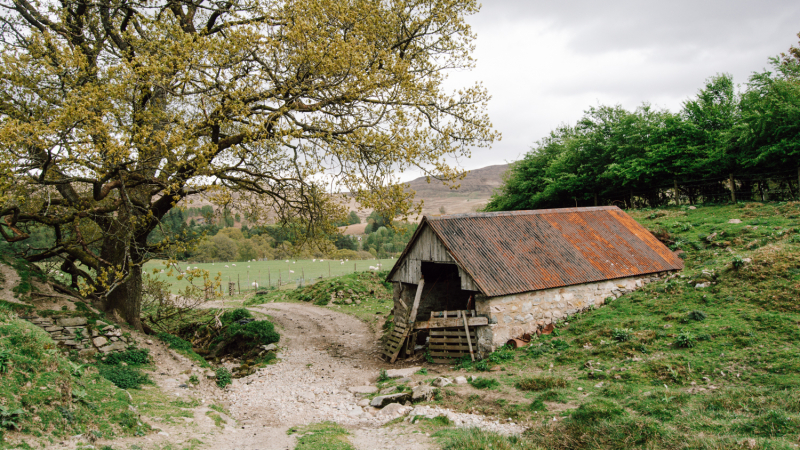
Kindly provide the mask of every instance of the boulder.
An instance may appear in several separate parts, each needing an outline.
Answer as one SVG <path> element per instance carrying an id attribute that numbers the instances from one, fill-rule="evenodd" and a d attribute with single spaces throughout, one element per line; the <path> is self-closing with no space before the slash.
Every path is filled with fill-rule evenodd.
<path id="1" fill-rule="evenodd" d="M 412 408 L 408 406 L 404 406 L 398 403 L 393 403 L 388 405 L 374 415 L 377 417 L 386 418 L 395 418 L 404 415 L 409 412 Z"/>
<path id="2" fill-rule="evenodd" d="M 420 385 L 413 389 L 411 398 L 412 402 L 416 402 L 429 401 L 434 396 L 435 389 L 430 386 L 424 385 Z"/>
<path id="3" fill-rule="evenodd" d="M 108 341 L 105 337 L 99 336 L 92 339 L 93 344 L 98 348 L 103 346 L 107 344 Z"/>
<path id="4" fill-rule="evenodd" d="M 743 222 L 739 219 L 731 219 L 727 222 L 731 224 L 739 224 Z"/>
<path id="5" fill-rule="evenodd" d="M 109 324 L 100 320 L 95 321 L 95 325 L 97 328 L 101 328 L 109 326 Z"/>
<path id="6" fill-rule="evenodd" d="M 380 396 L 373 398 L 369 405 L 373 407 L 381 408 L 389 404 L 394 403 L 403 403 L 411 398 L 411 394 L 407 393 L 399 393 L 393 394 Z"/>
<path id="7" fill-rule="evenodd" d="M 364 395 L 373 394 L 378 392 L 378 388 L 374 386 L 356 386 L 348 388 L 348 391 L 354 394 L 359 395 Z"/>
<path id="8" fill-rule="evenodd" d="M 262 345 L 263 350 L 268 351 L 273 351 L 277 349 L 277 346 L 273 343 L 271 343 L 271 344 L 263 346 Z"/>
<path id="9" fill-rule="evenodd" d="M 452 382 L 450 379 L 443 377 L 437 377 L 432 383 L 433 386 L 440 387 L 440 388 L 452 384 Z"/>
<path id="10" fill-rule="evenodd" d="M 392 386 L 381 390 L 380 393 L 382 395 L 390 394 L 397 391 L 398 390 L 396 386 Z"/>
<path id="11" fill-rule="evenodd" d="M 126 346 L 128 345 L 123 342 L 119 341 L 117 341 L 105 346 L 100 348 L 99 351 L 103 353 L 107 353 L 115 351 L 120 351 L 125 350 Z"/>
<path id="12" fill-rule="evenodd" d="M 389 378 L 400 378 L 409 377 L 413 375 L 422 368 L 419 366 L 412 367 L 400 369 L 391 369 L 386 371 L 386 376 Z"/>
<path id="13" fill-rule="evenodd" d="M 68 327 L 82 326 L 87 324 L 87 319 L 82 317 L 68 317 L 66 318 L 58 318 L 57 322 L 59 326 Z"/>
<path id="14" fill-rule="evenodd" d="M 64 328 L 59 326 L 49 326 L 43 329 L 48 333 L 53 332 L 60 331 L 64 330 Z"/>
<path id="15" fill-rule="evenodd" d="M 460 376 L 458 377 L 456 377 L 454 381 L 457 385 L 467 384 L 468 382 L 466 378 L 467 377 Z"/>

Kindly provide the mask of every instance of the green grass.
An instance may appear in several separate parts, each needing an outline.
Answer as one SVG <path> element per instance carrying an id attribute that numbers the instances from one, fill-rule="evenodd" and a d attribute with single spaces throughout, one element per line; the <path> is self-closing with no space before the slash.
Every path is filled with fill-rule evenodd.
<path id="1" fill-rule="evenodd" d="M 320 306 L 326 306 L 355 316 L 367 323 L 373 325 L 387 317 L 393 305 L 391 285 L 385 281 L 386 271 L 372 273 L 371 271 L 345 275 L 330 279 L 321 280 L 315 284 L 290 290 L 272 291 L 264 295 L 258 295 L 247 301 L 246 305 L 255 305 L 273 302 L 295 302 L 310 303 Z M 348 298 L 352 303 L 347 303 Z"/>
<path id="2" fill-rule="evenodd" d="M 226 422 L 225 421 L 219 414 L 213 411 L 208 411 L 207 410 L 206 415 L 214 421 L 216 427 L 220 428 L 224 428 Z"/>
<path id="3" fill-rule="evenodd" d="M 531 446 L 525 439 L 514 436 L 509 437 L 490 432 L 484 431 L 477 428 L 451 428 L 438 431 L 431 436 L 441 445 L 442 450 L 483 450 L 487 449 L 498 450 L 538 450 L 540 447 Z"/>
<path id="4" fill-rule="evenodd" d="M 337 424 L 330 422 L 320 422 L 301 427 L 294 427 L 289 430 L 288 434 L 298 434 L 296 450 L 354 450 L 347 437 L 349 434 L 346 429 Z"/>
<path id="5" fill-rule="evenodd" d="M 375 266 L 380 263 L 383 270 L 390 270 L 396 260 L 392 259 L 347 261 L 342 265 L 339 260 L 308 260 L 288 260 L 266 261 L 213 263 L 179 262 L 178 267 L 185 272 L 187 267 L 202 269 L 208 271 L 212 278 L 219 277 L 227 297 L 227 282 L 234 282 L 241 286 L 242 292 L 253 292 L 254 288 L 251 283 L 257 282 L 260 288 L 266 288 L 271 285 L 277 287 L 279 277 L 281 281 L 281 289 L 293 289 L 297 287 L 305 274 L 304 284 L 308 285 L 327 278 L 369 271 L 369 266 Z M 171 284 L 171 292 L 176 293 L 183 291 L 190 284 L 185 278 L 177 280 L 178 271 L 174 271 L 173 276 L 168 276 L 169 268 L 165 267 L 163 260 L 153 260 L 144 265 L 144 269 L 149 273 L 156 273 L 156 278 L 168 280 Z"/>
<path id="6" fill-rule="evenodd" d="M 746 439 L 758 448 L 795 448 L 800 438 L 800 220 L 800 203 L 749 204 L 672 208 L 659 211 L 633 211 L 629 213 L 673 248 L 682 250 L 686 270 L 671 279 L 662 280 L 610 302 L 607 306 L 583 312 L 558 324 L 553 335 L 542 336 L 524 348 L 477 363 L 461 363 L 461 367 L 499 382 L 491 394 L 473 391 L 460 394 L 445 388 L 435 403 L 461 410 L 512 418 L 531 429 L 521 438 L 509 438 L 471 430 L 446 430 L 435 435 L 444 448 L 507 448 L 596 449 L 604 448 L 703 449 L 742 448 Z M 711 283 L 707 288 L 695 289 L 699 283 Z M 741 224 L 728 223 L 729 219 L 741 219 Z"/>
<path id="7" fill-rule="evenodd" d="M 100 375 L 95 367 L 70 360 L 62 354 L 44 331 L 26 321 L 20 320 L 6 308 L 0 307 L 0 346 L 5 352 L 4 370 L 0 371 L 0 397 L 4 406 L 11 411 L 22 410 L 15 419 L 18 429 L 13 433 L 5 432 L 5 441 L 0 443 L 0 448 L 15 447 L 21 437 L 43 442 L 89 432 L 96 437 L 106 437 L 144 434 L 149 432 L 149 426 L 132 414 L 128 406 L 132 404 L 127 394 Z"/>

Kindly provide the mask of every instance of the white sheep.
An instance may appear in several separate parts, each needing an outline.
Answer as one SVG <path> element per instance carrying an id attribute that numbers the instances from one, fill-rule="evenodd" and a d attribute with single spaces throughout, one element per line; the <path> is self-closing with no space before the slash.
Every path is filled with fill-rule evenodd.
<path id="1" fill-rule="evenodd" d="M 253 287 L 258 288 L 258 284 L 257 282 L 253 282 L 252 285 Z"/>
<path id="2" fill-rule="evenodd" d="M 294 273 L 294 271 L 293 270 L 289 270 L 290 273 Z"/>
<path id="3" fill-rule="evenodd" d="M 229 266 L 227 265 L 223 266 L 226 268 L 229 268 Z"/>
<path id="4" fill-rule="evenodd" d="M 237 266 L 235 265 L 237 264 L 232 264 L 233 267 Z"/>

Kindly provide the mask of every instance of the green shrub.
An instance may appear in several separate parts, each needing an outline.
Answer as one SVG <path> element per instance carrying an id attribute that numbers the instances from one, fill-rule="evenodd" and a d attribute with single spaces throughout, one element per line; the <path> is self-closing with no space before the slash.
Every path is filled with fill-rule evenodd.
<path id="1" fill-rule="evenodd" d="M 216 371 L 216 383 L 218 387 L 223 388 L 228 385 L 231 384 L 232 378 L 231 372 L 227 368 L 223 367 L 219 367 Z"/>
<path id="2" fill-rule="evenodd" d="M 200 381 L 197 375 L 191 375 L 189 378 L 188 382 L 191 384 L 195 385 L 199 384 Z"/>
<path id="3" fill-rule="evenodd" d="M 701 321 L 706 320 L 707 316 L 703 311 L 695 310 L 688 313 L 687 318 L 690 320 L 697 321 Z"/>
<path id="4" fill-rule="evenodd" d="M 169 348 L 186 351 L 192 351 L 192 344 L 176 336 L 165 332 L 160 332 L 157 336 L 159 339 L 168 344 Z"/>
<path id="5" fill-rule="evenodd" d="M 379 375 L 377 379 L 377 382 L 384 382 L 389 380 L 390 379 L 387 374 L 386 370 L 381 369 L 379 373 Z"/>
<path id="6" fill-rule="evenodd" d="M 541 377 L 533 377 L 523 378 L 518 381 L 516 385 L 517 388 L 524 391 L 539 391 L 556 388 L 564 388 L 568 385 L 565 379 L 561 377 L 547 376 Z"/>
<path id="7" fill-rule="evenodd" d="M 492 389 L 496 387 L 500 384 L 496 379 L 492 378 L 477 377 L 469 381 L 472 386 L 478 389 Z"/>
<path id="8" fill-rule="evenodd" d="M 625 342 L 630 340 L 633 336 L 633 331 L 628 328 L 615 328 L 612 333 L 615 340 L 619 342 Z"/>
<path id="9" fill-rule="evenodd" d="M 8 371 L 9 363 L 11 355 L 9 351 L 5 349 L 0 349 L 0 373 L 4 373 Z"/>
<path id="10" fill-rule="evenodd" d="M 571 415 L 572 420 L 581 423 L 591 423 L 614 418 L 624 415 L 625 413 L 624 409 L 612 401 L 601 399 L 596 399 L 588 403 L 585 403 L 578 407 Z"/>
<path id="11" fill-rule="evenodd" d="M 683 348 L 690 348 L 695 346 L 696 342 L 696 338 L 690 332 L 686 331 L 682 331 L 681 333 L 676 336 L 674 343 L 676 347 Z"/>
<path id="12" fill-rule="evenodd" d="M 150 363 L 149 349 L 130 348 L 123 352 L 113 353 L 105 356 L 105 364 L 116 365 L 122 362 L 131 365 L 144 365 Z"/>
<path id="13" fill-rule="evenodd" d="M 250 311 L 245 308 L 239 308 L 227 311 L 220 317 L 221 322 L 225 325 L 233 323 L 239 320 L 253 317 Z"/>
<path id="14" fill-rule="evenodd" d="M 151 383 L 147 375 L 142 373 L 137 369 L 131 367 L 114 365 L 99 365 L 98 370 L 100 374 L 121 389 L 137 389 L 143 384 Z"/>
<path id="15" fill-rule="evenodd" d="M 18 408 L 14 409 L 11 409 L 3 405 L 0 405 L 0 429 L 8 429 L 17 428 L 17 422 L 21 417 L 24 413 L 24 411 Z"/>
<path id="16" fill-rule="evenodd" d="M 281 336 L 274 330 L 274 326 L 271 322 L 264 320 L 250 322 L 244 325 L 240 325 L 236 323 L 230 325 L 228 332 L 229 338 L 242 339 L 251 342 L 255 345 L 267 345 L 279 342 Z"/>

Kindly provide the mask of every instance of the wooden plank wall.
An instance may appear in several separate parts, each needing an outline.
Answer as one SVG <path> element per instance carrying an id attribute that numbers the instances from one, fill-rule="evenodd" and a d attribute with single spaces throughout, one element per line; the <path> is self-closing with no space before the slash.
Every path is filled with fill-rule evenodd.
<path id="1" fill-rule="evenodd" d="M 422 261 L 429 262 L 446 263 L 455 264 L 455 260 L 451 256 L 440 240 L 429 226 L 425 225 L 424 229 L 420 233 L 415 241 L 411 243 L 412 247 L 406 255 L 400 266 L 394 275 L 392 281 L 416 284 L 421 276 L 421 265 Z M 465 290 L 478 291 L 480 290 L 470 276 L 459 267 L 459 274 L 461 282 L 461 289 Z"/>

